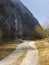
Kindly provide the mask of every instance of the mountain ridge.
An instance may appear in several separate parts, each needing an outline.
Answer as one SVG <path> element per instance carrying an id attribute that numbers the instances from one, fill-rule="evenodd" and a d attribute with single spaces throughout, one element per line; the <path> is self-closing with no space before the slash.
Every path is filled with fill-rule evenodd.
<path id="1" fill-rule="evenodd" d="M 21 39 L 28 39 L 31 40 L 32 39 L 33 40 L 33 39 L 41 39 L 41 38 L 45 38 L 44 34 L 42 34 L 43 33 L 43 30 L 38 21 L 33 15 L 19 0 L 16 4 L 12 1 L 11 0 L 4 0 L 4 1 L 3 0 L 0 0 L 0 31 L 4 33 L 2 35 L 0 34 L 0 40 L 4 41 L 15 40 L 15 39 L 19 39 L 20 37 Z M 35 28 L 37 28 L 36 30 Z M 37 29 L 39 29 L 38 31 Z M 41 32 L 39 32 L 40 30 Z M 37 27 L 36 27 L 37 26 Z"/>

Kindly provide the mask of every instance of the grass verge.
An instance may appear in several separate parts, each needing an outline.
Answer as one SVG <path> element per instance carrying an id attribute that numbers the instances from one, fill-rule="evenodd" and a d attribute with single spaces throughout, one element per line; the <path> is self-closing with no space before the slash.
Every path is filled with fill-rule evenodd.
<path id="1" fill-rule="evenodd" d="M 40 41 L 36 41 L 35 45 L 37 46 L 39 52 L 40 60 L 40 65 L 49 65 L 49 42 L 45 41 L 46 40 L 42 40 Z"/>
<path id="2" fill-rule="evenodd" d="M 9 42 L 11 43 L 6 44 L 8 43 L 0 45 L 0 60 L 1 60 L 7 56 L 15 50 L 17 45 L 18 45 L 19 42 Z"/>

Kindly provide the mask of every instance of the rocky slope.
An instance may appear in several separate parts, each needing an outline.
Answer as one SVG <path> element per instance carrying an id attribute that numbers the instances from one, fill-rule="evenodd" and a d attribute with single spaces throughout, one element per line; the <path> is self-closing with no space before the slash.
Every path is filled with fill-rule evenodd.
<path id="1" fill-rule="evenodd" d="M 37 19 L 32 14 L 19 0 L 16 0 L 16 2 L 14 2 L 15 0 L 0 0 L 0 41 L 10 41 L 11 40 L 19 39 L 20 37 L 21 39 L 37 39 L 38 38 L 39 39 L 39 38 L 44 38 L 45 36 L 42 34 L 43 33 L 43 29 L 41 27 Z M 41 31 L 41 33 L 39 31 Z M 38 28 L 36 29 L 36 28 Z M 39 28 L 38 27 L 39 27 Z M 37 30 L 38 29 L 38 30 Z"/>

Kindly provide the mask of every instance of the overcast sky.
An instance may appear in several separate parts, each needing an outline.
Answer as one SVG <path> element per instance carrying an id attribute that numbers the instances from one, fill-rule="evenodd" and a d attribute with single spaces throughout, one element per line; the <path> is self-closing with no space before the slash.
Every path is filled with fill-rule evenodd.
<path id="1" fill-rule="evenodd" d="M 48 19 L 49 17 L 49 0 L 21 0 L 24 4 L 33 14 L 39 21 L 42 26 Z"/>

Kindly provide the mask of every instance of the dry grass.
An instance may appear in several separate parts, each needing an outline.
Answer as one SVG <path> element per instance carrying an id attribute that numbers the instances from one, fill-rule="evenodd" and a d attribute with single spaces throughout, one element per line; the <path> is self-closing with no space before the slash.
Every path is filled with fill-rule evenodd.
<path id="1" fill-rule="evenodd" d="M 39 51 L 40 61 L 40 65 L 49 65 L 49 42 L 45 41 L 46 40 L 42 40 L 40 41 L 36 41 L 35 45 L 36 45 Z"/>
<path id="2" fill-rule="evenodd" d="M 0 45 L 0 60 L 1 60 L 7 56 L 15 50 L 17 45 L 19 44 L 15 42 L 11 42 L 11 43 Z"/>

